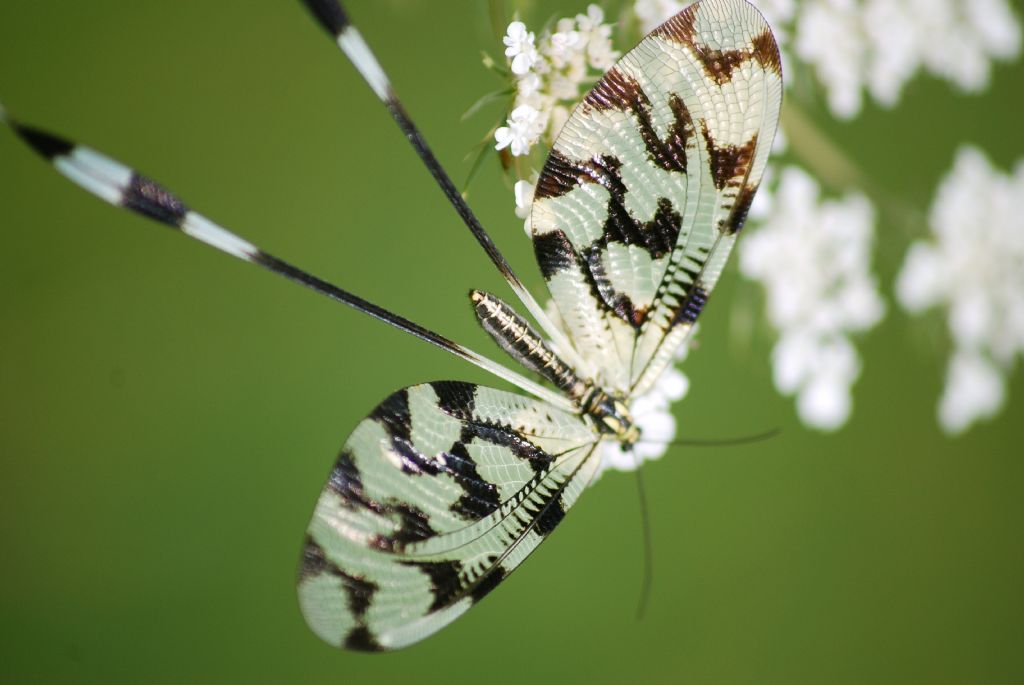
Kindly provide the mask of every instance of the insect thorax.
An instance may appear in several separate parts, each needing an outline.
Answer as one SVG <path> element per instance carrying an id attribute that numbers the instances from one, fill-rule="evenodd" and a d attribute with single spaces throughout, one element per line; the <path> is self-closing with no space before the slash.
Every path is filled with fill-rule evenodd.
<path id="1" fill-rule="evenodd" d="M 536 372 L 564 392 L 579 408 L 581 413 L 591 419 L 596 431 L 627 446 L 638 442 L 640 432 L 623 399 L 578 376 L 574 369 L 557 355 L 543 338 L 518 314 L 502 301 L 490 294 L 475 290 L 470 293 L 478 321 L 504 351 L 524 366 Z"/>
<path id="2" fill-rule="evenodd" d="M 640 439 L 640 430 L 622 399 L 595 386 L 591 386 L 591 392 L 582 405 L 583 412 L 592 419 L 598 431 L 613 438 L 627 447 L 632 446 Z"/>

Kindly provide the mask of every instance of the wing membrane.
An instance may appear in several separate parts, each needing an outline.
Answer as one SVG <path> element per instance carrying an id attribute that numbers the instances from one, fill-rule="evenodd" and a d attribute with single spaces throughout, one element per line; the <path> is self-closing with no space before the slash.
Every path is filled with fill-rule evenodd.
<path id="1" fill-rule="evenodd" d="M 691 329 L 715 284 L 743 222 L 765 166 L 777 124 L 781 100 L 781 68 L 776 43 L 763 17 L 745 0 L 701 0 L 663 24 L 611 68 L 577 108 L 560 133 L 540 176 L 530 217 L 536 255 L 550 291 L 581 355 L 597 367 L 597 383 L 622 392 L 641 393 L 660 373 Z"/>
<path id="2" fill-rule="evenodd" d="M 580 417 L 535 400 L 481 386 L 447 381 L 408 387 L 390 396 L 359 424 L 345 444 L 319 500 L 310 525 L 299 578 L 299 593 L 303 614 L 313 630 L 330 644 L 365 650 L 394 649 L 425 638 L 459 616 L 505 578 L 553 530 L 597 469 L 595 432 Z"/>

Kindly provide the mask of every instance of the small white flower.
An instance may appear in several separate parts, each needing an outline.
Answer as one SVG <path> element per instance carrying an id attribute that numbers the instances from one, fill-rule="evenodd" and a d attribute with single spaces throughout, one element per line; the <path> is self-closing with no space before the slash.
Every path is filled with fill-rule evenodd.
<path id="1" fill-rule="evenodd" d="M 590 67 L 602 73 L 611 67 L 616 61 L 621 54 L 614 50 L 612 45 L 610 33 L 610 27 L 604 26 L 598 31 L 592 32 L 590 39 L 587 44 L 587 59 Z"/>
<path id="2" fill-rule="evenodd" d="M 525 180 L 519 180 L 514 183 L 514 194 L 516 206 L 515 212 L 517 217 L 524 220 L 524 229 L 529 237 L 531 233 L 529 218 L 536 186 L 536 178 L 533 182 Z"/>
<path id="3" fill-rule="evenodd" d="M 511 116 L 508 125 L 497 129 L 496 140 L 498 149 L 511 148 L 512 154 L 518 156 L 528 154 L 531 147 L 544 135 L 553 140 L 569 117 L 569 105 L 576 106 L 583 85 L 595 79 L 618 58 L 619 53 L 612 49 L 611 26 L 604 24 L 604 14 L 600 7 L 591 4 L 586 13 L 557 20 L 554 32 L 545 31 L 537 41 L 522 21 L 510 24 L 504 40 L 507 55 L 512 61 L 512 70 L 515 75 L 516 96 L 513 105 L 513 112 L 521 111 L 521 117 Z M 529 120 L 520 108 L 528 106 Z"/>
<path id="4" fill-rule="evenodd" d="M 604 12 L 602 8 L 595 4 L 590 4 L 587 8 L 586 14 L 578 14 L 576 18 L 576 22 L 580 32 L 585 33 L 600 29 L 604 23 Z"/>
<path id="5" fill-rule="evenodd" d="M 545 126 L 545 122 L 538 110 L 531 106 L 525 104 L 517 107 L 511 112 L 506 126 L 498 128 L 495 132 L 496 149 L 501 150 L 508 147 L 514 156 L 519 156 L 527 154 L 531 146 L 536 143 Z"/>
<path id="6" fill-rule="evenodd" d="M 551 75 L 549 82 L 549 91 L 554 98 L 558 100 L 573 100 L 577 98 L 579 94 L 579 80 L 560 73 L 556 73 Z"/>
<path id="7" fill-rule="evenodd" d="M 689 389 L 689 380 L 683 373 L 671 365 L 664 371 L 662 375 L 651 389 L 651 393 L 655 394 L 662 398 L 668 404 L 676 402 L 682 399 L 687 393 Z M 688 344 L 683 347 L 689 349 Z"/>
<path id="8" fill-rule="evenodd" d="M 520 76 L 527 74 L 537 61 L 538 55 L 534 42 L 535 38 L 533 32 L 528 32 L 524 23 L 520 21 L 513 21 L 508 26 L 506 35 L 502 40 L 506 47 L 505 54 L 511 61 L 511 69 L 513 73 Z"/>
<path id="9" fill-rule="evenodd" d="M 570 108 L 576 105 L 583 85 L 592 81 L 618 57 L 611 44 L 611 26 L 604 24 L 604 14 L 600 7 L 591 4 L 585 14 L 557 20 L 554 32 L 545 31 L 536 42 L 534 36 L 521 21 L 510 23 L 504 40 L 507 56 L 511 58 L 516 96 L 507 123 L 495 130 L 495 146 L 497 150 L 509 149 L 513 156 L 526 156 L 542 137 L 553 141 L 570 116 Z M 520 207 L 516 214 L 523 214 L 526 210 Z M 526 187 L 517 185 L 517 194 Z"/>
<path id="10" fill-rule="evenodd" d="M 543 82 L 540 75 L 534 72 L 529 72 L 517 81 L 517 91 L 519 100 L 523 100 L 534 97 L 540 92 Z"/>
<path id="11" fill-rule="evenodd" d="M 957 154 L 953 169 L 940 184 L 929 218 L 934 239 L 914 242 L 909 249 L 895 287 L 898 299 L 906 310 L 914 314 L 936 306 L 947 309 L 947 325 L 956 349 L 950 364 L 945 391 L 940 402 L 939 417 L 942 428 L 953 434 L 964 430 L 977 419 L 991 416 L 1001 406 L 1004 396 L 1002 373 L 1008 373 L 1024 350 L 1024 217 L 1019 210 L 1024 202 L 1024 159 L 1011 177 L 997 171 L 979 149 L 965 146 Z"/>
<path id="12" fill-rule="evenodd" d="M 590 4 L 586 14 L 577 15 L 576 22 L 585 52 L 586 62 L 592 68 L 602 73 L 615 63 L 619 56 L 618 52 L 613 49 L 611 39 L 612 27 L 604 23 L 604 12 L 599 6 Z"/>
<path id="13" fill-rule="evenodd" d="M 583 43 L 583 38 L 578 30 L 567 30 L 554 33 L 545 41 L 543 50 L 554 69 L 564 69 L 578 52 Z"/>
<path id="14" fill-rule="evenodd" d="M 552 137 L 557 137 L 563 127 L 570 117 L 570 110 L 566 107 L 561 105 L 557 105 L 551 108 L 548 128 Z"/>

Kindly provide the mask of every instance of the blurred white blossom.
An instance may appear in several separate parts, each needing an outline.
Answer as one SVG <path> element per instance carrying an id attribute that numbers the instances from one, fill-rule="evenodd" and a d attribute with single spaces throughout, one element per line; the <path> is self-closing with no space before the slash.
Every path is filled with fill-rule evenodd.
<path id="1" fill-rule="evenodd" d="M 759 228 L 740 242 L 740 269 L 745 276 L 761 283 L 766 293 L 768 319 L 780 334 L 772 355 L 775 387 L 785 395 L 798 394 L 797 409 L 803 423 L 824 430 L 834 430 L 847 421 L 852 407 L 850 389 L 860 372 L 860 360 L 848 336 L 870 329 L 880 321 L 886 309 L 871 271 L 871 252 L 874 235 L 874 211 L 865 198 L 853 193 L 840 200 L 820 201 L 818 184 L 805 172 L 793 166 L 782 170 L 776 193 L 770 199 L 771 210 Z"/>
<path id="2" fill-rule="evenodd" d="M 903 87 L 920 69 L 950 81 L 961 90 L 971 92 L 982 90 L 988 85 L 992 60 L 1008 60 L 1018 56 L 1021 45 L 1021 27 L 1007 0 L 805 0 L 797 14 L 795 30 L 795 52 L 800 59 L 814 67 L 817 77 L 826 90 L 830 108 L 838 117 L 851 118 L 860 113 L 864 89 L 881 105 L 891 107 L 898 102 Z"/>
<path id="3" fill-rule="evenodd" d="M 977 420 L 990 418 L 998 412 L 1005 400 L 1005 383 L 1000 369 L 982 354 L 958 349 L 950 359 L 947 371 L 946 383 L 938 408 L 939 421 L 944 430 L 951 434 L 961 433 Z"/>
<path id="4" fill-rule="evenodd" d="M 678 0 L 636 0 L 634 7 L 634 11 L 640 23 L 640 27 L 643 33 L 648 33 L 672 16 L 681 11 L 691 3 Z"/>
<path id="5" fill-rule="evenodd" d="M 897 297 L 906 310 L 915 313 L 937 306 L 947 309 L 947 323 L 955 350 L 948 367 L 946 385 L 939 407 L 939 422 L 948 433 L 961 433 L 976 420 L 993 415 L 1004 403 L 1004 375 L 1012 369 L 1018 356 L 1024 355 L 1024 213 L 1024 159 L 1019 162 L 1012 176 L 997 171 L 979 149 L 967 145 L 959 150 L 952 170 L 940 184 L 929 216 L 932 238 L 911 244 L 896 284 Z"/>
<path id="6" fill-rule="evenodd" d="M 611 37 L 612 29 L 611 25 L 606 24 L 603 10 L 598 5 L 592 4 L 588 6 L 586 14 L 577 15 L 576 20 L 578 30 L 585 44 L 587 63 L 591 69 L 602 73 L 612 66 L 621 54 L 613 49 Z"/>

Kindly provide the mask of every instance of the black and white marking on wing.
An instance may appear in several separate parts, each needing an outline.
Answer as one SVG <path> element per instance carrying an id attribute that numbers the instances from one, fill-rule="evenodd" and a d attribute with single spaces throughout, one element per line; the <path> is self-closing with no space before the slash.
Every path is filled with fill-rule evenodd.
<path id="1" fill-rule="evenodd" d="M 364 650 L 394 649 L 419 640 L 454 620 L 505 578 L 552 531 L 592 477 L 599 461 L 590 457 L 598 441 L 584 418 L 521 396 L 471 384 L 446 381 L 409 387 L 393 394 L 360 423 L 344 445 L 314 513 L 299 574 L 299 595 L 303 611 L 315 632 L 331 644 Z"/>
<path id="2" fill-rule="evenodd" d="M 742 223 L 767 160 L 781 101 L 781 69 L 774 39 L 760 14 L 743 0 L 701 0 L 658 28 L 607 72 L 572 115 L 559 136 L 540 177 L 530 217 L 536 255 L 552 295 L 580 353 L 600 369 L 597 382 L 622 394 L 641 394 L 658 377 L 690 330 L 715 284 Z"/>

